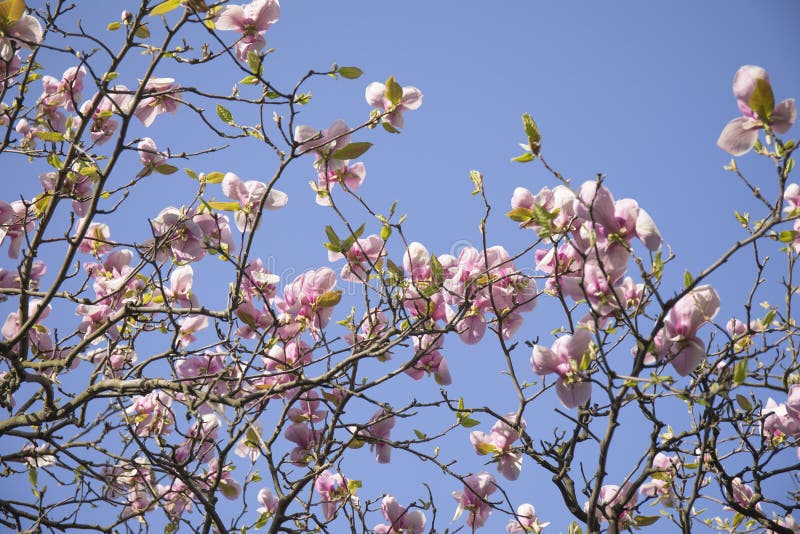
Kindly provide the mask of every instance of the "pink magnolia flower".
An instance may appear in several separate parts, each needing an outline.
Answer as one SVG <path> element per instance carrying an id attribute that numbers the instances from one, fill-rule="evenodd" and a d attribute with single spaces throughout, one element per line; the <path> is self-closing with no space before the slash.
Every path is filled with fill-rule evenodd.
<path id="1" fill-rule="evenodd" d="M 792 183 L 786 186 L 783 197 L 785 204 L 784 212 L 791 214 L 797 211 L 800 211 L 800 184 Z"/>
<path id="2" fill-rule="evenodd" d="M 347 264 L 342 269 L 339 276 L 344 280 L 359 283 L 366 283 L 368 280 L 369 273 L 377 261 L 382 257 L 386 255 L 385 248 L 385 242 L 378 236 L 373 234 L 364 239 L 360 238 L 355 241 L 347 251 L 338 252 L 328 251 L 328 260 L 332 262 L 343 258 L 347 260 Z"/>
<path id="3" fill-rule="evenodd" d="M 192 494 L 187 485 L 179 479 L 175 478 L 167 485 L 158 484 L 157 489 L 158 503 L 170 519 L 177 520 L 186 512 L 191 511 L 192 505 Z"/>
<path id="4" fill-rule="evenodd" d="M 318 423 L 324 420 L 329 411 L 319 409 L 321 400 L 315 389 L 301 394 L 297 401 L 298 407 L 289 408 L 286 415 L 294 422 L 305 422 Z M 300 359 L 289 356 L 287 359 L 284 355 L 286 363 L 291 367 L 294 365 L 288 362 L 297 363 Z M 303 354 L 301 363 L 310 363 L 310 351 L 307 357 Z M 296 348 L 298 343 L 293 342 L 289 345 Z M 288 344 L 286 350 L 290 350 Z M 305 344 L 301 341 L 300 343 Z"/>
<path id="5" fill-rule="evenodd" d="M 415 510 L 409 511 L 404 507 L 398 503 L 395 497 L 391 495 L 387 495 L 382 499 L 381 509 L 385 518 L 390 524 L 379 524 L 374 527 L 375 534 L 423 534 L 426 523 L 426 517 L 421 510 Z"/>
<path id="6" fill-rule="evenodd" d="M 279 500 L 277 496 L 275 496 L 271 490 L 267 488 L 262 488 L 257 495 L 257 500 L 262 506 L 257 509 L 258 514 L 266 514 L 269 516 L 274 515 L 277 511 Z"/>
<path id="7" fill-rule="evenodd" d="M 206 462 L 211 459 L 215 450 L 216 442 L 221 423 L 217 415 L 212 413 L 201 415 L 197 422 L 195 422 L 189 430 L 186 436 L 186 440 L 179 446 L 175 450 L 174 457 L 176 461 L 181 463 L 196 460 L 200 462 Z"/>
<path id="8" fill-rule="evenodd" d="M 8 236 L 9 240 L 9 247 L 8 254 L 9 258 L 16 259 L 19 255 L 19 251 L 25 236 L 28 232 L 32 231 L 35 225 L 32 214 L 28 209 L 23 201 L 17 200 L 10 204 L 0 201 L 0 246 Z"/>
<path id="9" fill-rule="evenodd" d="M 797 112 L 794 99 L 786 99 L 776 105 L 770 110 L 755 110 L 751 108 L 754 96 L 763 99 L 768 95 L 770 100 L 772 96 L 768 73 L 761 67 L 750 65 L 745 65 L 736 72 L 733 82 L 733 92 L 743 116 L 731 120 L 723 130 L 717 142 L 718 146 L 732 155 L 739 156 L 749 151 L 756 143 L 758 136 L 758 130 L 768 126 L 771 130 L 779 134 L 785 134 L 796 120 Z"/>
<path id="10" fill-rule="evenodd" d="M 762 508 L 760 502 L 755 502 L 755 493 L 751 487 L 743 482 L 738 476 L 731 481 L 732 492 L 727 495 L 728 502 L 738 505 L 740 507 L 747 509 L 752 509 L 754 506 L 757 511 L 762 512 Z M 731 507 L 725 506 L 723 510 L 733 510 Z"/>
<path id="11" fill-rule="evenodd" d="M 442 385 L 449 385 L 452 383 L 448 365 L 446 360 L 439 350 L 442 346 L 443 341 L 442 336 L 437 336 L 425 335 L 423 336 L 413 336 L 413 344 L 415 353 L 419 358 L 416 363 L 405 371 L 405 372 L 415 380 L 421 380 L 425 374 L 433 374 L 436 383 Z"/>
<path id="12" fill-rule="evenodd" d="M 16 269 L 7 270 L 0 267 L 0 288 L 14 288 L 18 289 L 22 287 L 22 282 L 19 271 Z M 36 260 L 32 265 L 29 279 L 27 283 L 27 288 L 35 290 L 39 288 L 39 282 L 47 271 L 47 266 L 40 260 Z"/>
<path id="13" fill-rule="evenodd" d="M 12 80 L 20 71 L 21 61 L 19 54 L 14 53 L 8 61 L 4 59 L 0 58 L 0 92 L 5 91 Z"/>
<path id="14" fill-rule="evenodd" d="M 568 408 L 574 408 L 588 401 L 591 396 L 591 383 L 580 370 L 580 364 L 584 355 L 589 348 L 591 340 L 591 331 L 580 329 L 573 335 L 565 335 L 558 338 L 550 349 L 539 345 L 535 345 L 532 352 L 531 363 L 532 369 L 535 374 L 542 376 L 552 373 L 557 374 L 556 391 L 559 398 L 563 405 Z"/>
<path id="15" fill-rule="evenodd" d="M 287 337 L 291 337 L 306 326 L 312 326 L 312 333 L 327 326 L 335 306 L 341 294 L 335 288 L 337 281 L 335 272 L 327 267 L 322 267 L 316 270 L 307 271 L 299 276 L 284 288 L 283 298 L 275 298 L 274 303 L 275 307 L 281 314 L 281 323 L 288 326 L 283 330 Z"/>
<path id="16" fill-rule="evenodd" d="M 253 180 L 244 182 L 236 175 L 229 172 L 224 177 L 222 183 L 222 191 L 227 197 L 239 202 L 240 208 L 235 215 L 235 224 L 242 233 L 246 230 L 253 231 L 256 217 L 260 209 L 276 210 L 285 206 L 289 197 L 284 193 L 272 188 L 267 195 L 267 184 Z"/>
<path id="17" fill-rule="evenodd" d="M 149 127 L 155 120 L 158 115 L 168 112 L 175 114 L 180 101 L 172 96 L 180 87 L 173 78 L 150 78 L 145 85 L 142 99 L 137 106 L 134 114 L 142 123 L 145 127 Z"/>
<path id="18" fill-rule="evenodd" d="M 347 479 L 339 473 L 332 473 L 327 469 L 319 474 L 315 480 L 314 487 L 319 495 L 323 509 L 323 515 L 326 521 L 330 521 L 335 517 L 337 510 L 350 496 Z"/>
<path id="19" fill-rule="evenodd" d="M 487 521 L 492 510 L 490 505 L 487 500 L 489 496 L 497 490 L 497 485 L 494 477 L 485 471 L 477 474 L 472 474 L 464 478 L 464 487 L 462 491 L 453 492 L 453 496 L 458 504 L 453 520 L 457 520 L 465 510 L 468 512 L 467 524 L 470 528 L 474 529 L 482 527 Z"/>
<path id="20" fill-rule="evenodd" d="M 308 465 L 315 456 L 315 452 L 321 433 L 320 431 L 312 428 L 303 423 L 295 423 L 287 427 L 284 433 L 284 437 L 288 440 L 296 444 L 296 445 L 290 453 L 290 461 L 299 465 Z"/>
<path id="21" fill-rule="evenodd" d="M 720 308 L 720 297 L 711 285 L 703 285 L 695 288 L 676 302 L 668 312 L 664 320 L 664 328 L 659 332 L 654 340 L 656 346 L 659 360 L 663 360 L 668 358 L 679 375 L 685 376 L 693 371 L 706 356 L 705 345 L 697 334 L 699 328 L 714 319 Z M 655 358 L 648 358 L 645 362 L 652 363 Z"/>
<path id="22" fill-rule="evenodd" d="M 280 7 L 278 0 L 254 0 L 248 5 L 226 5 L 220 9 L 214 21 L 216 29 L 226 31 L 236 31 L 242 35 L 236 46 L 237 57 L 242 61 L 247 61 L 249 51 L 259 52 L 265 46 L 266 42 L 263 36 L 266 30 L 279 19 Z"/>
<path id="23" fill-rule="evenodd" d="M 391 444 L 386 442 L 390 439 L 391 431 L 395 425 L 395 417 L 384 409 L 380 409 L 374 413 L 365 427 L 357 432 L 356 436 L 370 442 L 370 448 L 374 446 L 376 453 L 376 459 L 378 463 L 389 463 L 391 455 L 392 448 Z"/>
<path id="24" fill-rule="evenodd" d="M 179 306 L 186 307 L 198 307 L 199 301 L 197 297 L 192 291 L 193 283 L 193 268 L 189 265 L 183 265 L 175 268 L 170 275 L 170 288 L 165 288 L 165 294 L 168 302 L 173 302 Z"/>
<path id="25" fill-rule="evenodd" d="M 125 410 L 125 414 L 130 417 L 129 422 L 135 426 L 135 433 L 141 437 L 171 433 L 174 420 L 174 416 L 171 409 L 173 399 L 165 392 L 158 390 L 145 395 L 133 397 L 133 404 Z"/>
<path id="26" fill-rule="evenodd" d="M 146 137 L 139 142 L 137 147 L 139 158 L 143 167 L 136 176 L 138 178 L 148 176 L 154 172 L 161 165 L 167 162 L 167 154 L 163 152 L 159 152 L 155 143 L 152 138 Z"/>
<path id="27" fill-rule="evenodd" d="M 280 280 L 279 276 L 271 273 L 268 269 L 265 268 L 260 257 L 250 261 L 244 270 L 244 274 L 240 288 L 242 293 L 252 299 L 268 300 L 276 295 L 276 287 Z"/>
<path id="28" fill-rule="evenodd" d="M 77 103 L 81 98 L 81 93 L 83 89 L 83 80 L 86 73 L 86 68 L 82 67 L 70 67 L 63 73 L 61 81 L 52 76 L 46 75 L 42 78 L 42 82 L 44 90 L 39 99 L 39 105 L 49 109 L 59 108 L 63 108 L 68 111 L 74 111 Z"/>
<path id="29" fill-rule="evenodd" d="M 526 503 L 518 506 L 516 513 L 516 519 L 511 519 L 506 527 L 506 531 L 510 534 L 522 532 L 523 533 L 529 533 L 540 534 L 544 528 L 551 524 L 548 522 L 541 522 L 538 518 L 534 506 L 530 504 Z"/>
<path id="30" fill-rule="evenodd" d="M 208 327 L 209 324 L 208 317 L 201 315 L 191 315 L 180 321 L 179 338 L 179 344 L 183 347 L 196 340 L 195 333 Z"/>
<path id="31" fill-rule="evenodd" d="M 85 235 L 78 248 L 79 251 L 85 254 L 91 254 L 99 258 L 112 250 L 114 246 L 109 243 L 110 237 L 110 229 L 107 224 L 102 223 L 92 222 L 89 226 Z"/>
<path id="32" fill-rule="evenodd" d="M 318 130 L 306 125 L 300 125 L 295 128 L 294 139 L 301 154 L 313 152 L 315 156 L 314 166 L 318 171 L 327 173 L 341 169 L 346 166 L 346 160 L 335 159 L 333 156 L 336 151 L 350 144 L 351 140 L 350 128 L 343 120 L 339 119 L 332 123 L 328 129 Z"/>
<path id="33" fill-rule="evenodd" d="M 42 40 L 43 36 L 43 31 L 38 19 L 24 12 L 17 20 L 0 21 L 0 54 L 0 59 L 6 61 L 11 61 L 15 50 L 12 41 L 20 46 L 24 48 L 30 48 L 31 45 L 39 44 Z"/>
<path id="34" fill-rule="evenodd" d="M 365 180 L 366 174 L 365 166 L 363 162 L 359 162 L 352 164 L 348 160 L 344 160 L 341 167 L 324 169 L 319 170 L 316 184 L 311 181 L 311 188 L 317 193 L 315 199 L 317 204 L 323 206 L 331 206 L 330 193 L 336 184 L 344 184 L 348 190 L 354 191 L 359 188 Z"/>
<path id="35" fill-rule="evenodd" d="M 238 456 L 244 458 L 249 457 L 253 463 L 261 456 L 262 447 L 266 447 L 262 437 L 263 430 L 263 426 L 260 422 L 256 421 L 247 426 L 245 434 L 237 444 L 234 453 Z"/>
<path id="36" fill-rule="evenodd" d="M 522 464 L 522 452 L 513 450 L 513 445 L 520 437 L 518 431 L 502 420 L 498 420 L 492 428 L 489 434 L 481 431 L 473 431 L 470 435 L 470 440 L 478 455 L 491 454 L 497 462 L 497 469 L 507 480 L 516 480 L 519 476 Z M 516 415 L 512 413 L 506 416 L 506 420 L 514 420 Z M 525 429 L 526 425 L 525 421 L 520 418 L 520 428 Z"/>
<path id="37" fill-rule="evenodd" d="M 396 128 L 404 128 L 404 123 L 403 112 L 407 110 L 416 110 L 421 106 L 423 97 L 422 93 L 418 88 L 411 86 L 402 87 L 402 96 L 399 102 L 395 105 L 385 96 L 386 88 L 385 84 L 378 82 L 372 82 L 367 87 L 365 91 L 365 97 L 368 104 L 383 111 L 389 112 L 383 119 Z"/>
<path id="38" fill-rule="evenodd" d="M 676 497 L 673 486 L 676 478 L 678 469 L 681 467 L 682 463 L 679 458 L 659 452 L 654 458 L 652 464 L 652 468 L 658 471 L 652 475 L 651 481 L 643 484 L 639 487 L 639 492 L 642 496 L 655 498 L 656 502 L 660 502 L 669 507 L 674 506 Z"/>
<path id="39" fill-rule="evenodd" d="M 219 466 L 219 458 L 214 457 L 208 464 L 209 470 L 203 479 L 209 484 L 217 484 L 217 490 L 221 492 L 224 497 L 232 501 L 238 499 L 241 494 L 241 485 L 232 477 L 231 472 L 234 466 Z"/>
<path id="40" fill-rule="evenodd" d="M 778 404 L 771 398 L 768 399 L 763 408 L 761 414 L 764 418 L 762 424 L 762 433 L 769 441 L 773 445 L 777 445 L 783 442 L 787 438 L 800 437 L 800 420 L 796 411 L 797 395 L 795 394 L 794 398 L 790 397 L 790 401 L 795 405 L 790 407 L 783 403 Z M 797 389 L 796 384 L 793 388 Z"/>
<path id="41" fill-rule="evenodd" d="M 627 529 L 633 521 L 633 514 L 638 498 L 637 494 L 631 491 L 631 485 L 627 483 L 621 488 L 617 485 L 605 485 L 601 487 L 597 504 L 596 516 L 599 521 L 603 522 L 613 517 L 614 509 L 621 504 L 622 510 L 616 520 L 619 529 Z M 584 505 L 584 511 L 588 513 L 589 504 L 588 500 Z M 629 493 L 627 500 L 624 500 Z"/>
<path id="42" fill-rule="evenodd" d="M 91 99 L 84 102 L 80 108 L 80 115 L 85 116 L 91 112 L 90 121 L 90 137 L 93 143 L 100 145 L 104 144 L 112 138 L 119 125 L 119 121 L 113 118 L 114 112 L 122 112 L 126 110 L 117 103 L 118 97 L 117 100 L 108 95 L 102 97 L 96 107 L 92 108 L 92 104 L 98 95 L 94 95 Z M 73 121 L 76 125 L 80 124 L 81 119 L 78 117 Z M 116 86 L 121 89 L 128 91 L 124 86 Z"/>

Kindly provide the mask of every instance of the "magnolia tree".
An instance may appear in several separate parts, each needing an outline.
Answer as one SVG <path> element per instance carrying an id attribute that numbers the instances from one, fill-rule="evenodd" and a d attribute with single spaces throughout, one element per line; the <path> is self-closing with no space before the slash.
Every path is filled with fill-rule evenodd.
<path id="1" fill-rule="evenodd" d="M 24 531 L 409 532 L 475 531 L 485 526 L 515 532 L 615 532 L 634 529 L 797 532 L 800 402 L 795 266 L 800 249 L 800 186 L 790 180 L 796 143 L 783 138 L 796 118 L 794 99 L 776 103 L 767 72 L 745 65 L 735 74 L 733 91 L 741 115 L 725 126 L 717 144 L 732 155 L 769 159 L 775 172 L 755 185 L 731 162 L 728 168 L 754 196 L 750 212 L 735 213 L 742 227 L 722 257 L 675 288 L 664 281 L 675 259 L 648 212 L 632 198 L 615 199 L 602 177 L 572 184 L 545 160 L 538 125 L 525 113 L 523 154 L 514 160 L 548 169 L 552 183 L 534 192 L 523 185 L 507 192 L 511 217 L 529 244 L 512 252 L 490 240 L 485 224 L 490 210 L 481 172 L 471 172 L 483 242 L 452 254 L 428 249 L 406 233 L 395 206 L 381 211 L 357 191 L 365 180 L 371 140 L 389 144 L 424 101 L 421 90 L 389 80 L 366 84 L 364 114 L 325 124 L 304 124 L 299 110 L 313 105 L 307 84 L 319 77 L 357 79 L 363 73 L 355 66 L 313 70 L 286 88 L 270 80 L 266 37 L 281 15 L 278 0 L 256 0 L 246 5 L 198 0 L 144 1 L 103 28 L 83 28 L 70 4 L 57 0 L 38 10 L 21 0 L 0 1 L 0 147 L 5 169 L 12 161 L 42 185 L 32 196 L 5 174 L 0 212 L 2 327 L 0 387 L 1 484 L 0 521 L 5 529 Z M 322 206 L 311 213 L 326 237 L 317 267 L 287 279 L 255 246 L 261 236 L 280 231 L 268 210 L 292 210 L 280 188 L 290 165 L 315 176 L 307 197 Z M 516 404 L 500 405 L 490 391 L 465 397 L 447 364 L 467 345 L 481 342 L 495 370 Z M 738 274 L 752 287 L 735 318 L 717 316 L 723 298 L 708 281 L 735 256 L 754 257 L 751 274 Z M 225 146 L 246 140 L 276 163 L 254 179 L 241 178 Z M 168 128 L 174 114 L 187 116 L 200 151 L 184 152 L 186 132 Z M 168 185 L 169 198 L 136 196 L 152 179 Z M 558 497 L 562 510 L 535 506 L 550 492 Z M 179 76 L 203 71 L 208 86 L 179 80 Z M 780 304 L 757 305 L 766 291 L 782 294 Z M 544 300 L 562 312 L 534 318 Z M 540 424 L 557 399 L 554 428 Z M 767 264 L 767 256 L 783 257 L 783 274 Z M 625 458 L 610 459 L 626 439 Z M 390 462 L 403 469 L 387 477 Z"/>

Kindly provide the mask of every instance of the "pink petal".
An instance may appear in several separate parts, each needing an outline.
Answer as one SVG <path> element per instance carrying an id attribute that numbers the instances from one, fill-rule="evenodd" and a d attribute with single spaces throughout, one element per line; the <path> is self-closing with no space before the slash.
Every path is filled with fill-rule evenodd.
<path id="1" fill-rule="evenodd" d="M 242 33 L 244 30 L 245 15 L 243 6 L 235 5 L 227 5 L 221 11 L 214 22 L 216 30 L 231 31 L 236 31 Z"/>
<path id="2" fill-rule="evenodd" d="M 592 386 L 591 382 L 584 382 L 574 383 L 569 385 L 565 384 L 563 379 L 559 378 L 556 384 L 556 391 L 560 400 L 565 407 L 571 409 L 583 404 L 591 398 L 591 390 Z"/>
<path id="3" fill-rule="evenodd" d="M 753 148 L 757 139 L 758 129 L 751 126 L 754 121 L 746 117 L 739 117 L 730 121 L 723 130 L 717 142 L 718 146 L 725 151 L 734 156 L 740 156 L 746 153 Z"/>
<path id="4" fill-rule="evenodd" d="M 373 107 L 380 108 L 384 108 L 384 104 L 385 84 L 377 82 L 372 82 L 367 87 L 365 91 L 365 97 L 368 104 Z"/>
<path id="5" fill-rule="evenodd" d="M 772 128 L 776 133 L 781 134 L 786 133 L 795 121 L 797 116 L 797 111 L 794 99 L 788 99 L 781 102 L 775 107 L 772 118 Z"/>

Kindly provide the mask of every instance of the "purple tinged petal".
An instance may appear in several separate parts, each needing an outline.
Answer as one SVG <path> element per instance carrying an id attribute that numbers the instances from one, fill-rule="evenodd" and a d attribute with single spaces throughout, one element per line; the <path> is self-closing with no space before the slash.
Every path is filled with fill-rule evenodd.
<path id="1" fill-rule="evenodd" d="M 678 354 L 674 356 L 671 362 L 676 371 L 681 376 L 685 376 L 695 370 L 700 363 L 706 356 L 705 346 L 699 338 L 692 338 L 688 343 Z"/>
<path id="2" fill-rule="evenodd" d="M 404 109 L 411 110 L 417 110 L 422 104 L 423 94 L 418 88 L 411 86 L 402 87 L 402 96 L 400 104 Z"/>
<path id="3" fill-rule="evenodd" d="M 734 156 L 740 156 L 752 149 L 756 142 L 758 134 L 758 128 L 752 127 L 753 120 L 747 117 L 739 117 L 732 120 L 726 125 L 717 141 L 717 145 L 723 150 Z"/>
<path id="4" fill-rule="evenodd" d="M 265 31 L 273 24 L 278 21 L 280 14 L 280 6 L 278 0 L 254 0 L 252 3 L 244 8 L 246 14 L 254 19 L 254 25 L 257 31 Z"/>
<path id="5" fill-rule="evenodd" d="M 771 119 L 772 121 L 771 126 L 774 131 L 779 134 L 783 134 L 787 132 L 796 120 L 797 115 L 797 111 L 794 99 L 788 99 L 779 103 L 775 108 Z"/>
<path id="6" fill-rule="evenodd" d="M 215 28 L 218 30 L 229 31 L 236 31 L 243 34 L 245 19 L 245 14 L 243 6 L 235 5 L 228 5 L 223 7 L 214 22 Z"/>
<path id="7" fill-rule="evenodd" d="M 769 77 L 767 71 L 760 66 L 746 65 L 738 69 L 734 77 L 733 84 L 733 93 L 737 101 L 740 110 L 745 116 L 754 117 L 754 113 L 748 104 L 755 87 L 758 79 L 762 79 L 769 83 Z"/>
<path id="8" fill-rule="evenodd" d="M 660 248 L 662 244 L 662 238 L 659 231 L 650 215 L 643 209 L 639 208 L 635 226 L 637 235 L 649 250 L 654 251 Z"/>
<path id="9" fill-rule="evenodd" d="M 551 349 L 540 345 L 535 345 L 532 352 L 531 362 L 531 366 L 534 373 L 541 376 L 559 372 L 559 367 L 562 362 L 561 358 Z"/>
<path id="10" fill-rule="evenodd" d="M 378 82 L 372 82 L 366 87 L 365 94 L 366 101 L 370 106 L 378 108 L 384 108 L 384 104 L 385 84 Z"/>
<path id="11" fill-rule="evenodd" d="M 570 384 L 566 384 L 563 378 L 558 378 L 556 385 L 557 396 L 565 407 L 571 409 L 583 404 L 591 398 L 591 392 L 592 386 L 591 382 L 578 382 Z"/>

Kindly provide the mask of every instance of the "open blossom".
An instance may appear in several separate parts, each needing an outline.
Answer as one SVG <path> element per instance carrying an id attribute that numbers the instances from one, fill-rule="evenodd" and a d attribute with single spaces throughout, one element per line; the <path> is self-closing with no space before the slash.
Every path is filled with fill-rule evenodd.
<path id="1" fill-rule="evenodd" d="M 43 36 L 43 31 L 40 23 L 37 18 L 26 13 L 22 13 L 16 20 L 0 20 L 0 60 L 7 61 L 11 61 L 14 54 L 14 47 L 11 41 L 24 48 L 30 48 L 30 45 L 41 43 Z"/>
<path id="2" fill-rule="evenodd" d="M 365 427 L 357 432 L 357 437 L 370 441 L 372 447 L 374 446 L 378 463 L 389 463 L 392 449 L 391 445 L 385 442 L 390 439 L 390 434 L 395 424 L 395 417 L 383 409 L 380 409 L 374 413 Z"/>
<path id="3" fill-rule="evenodd" d="M 14 259 L 18 258 L 20 249 L 26 233 L 32 231 L 35 225 L 34 220 L 23 201 L 17 200 L 9 204 L 0 200 L 0 245 L 2 245 L 6 238 L 9 238 L 9 244 L 8 257 Z"/>
<path id="4" fill-rule="evenodd" d="M 326 521 L 330 521 L 335 516 L 338 509 L 350 496 L 347 479 L 339 473 L 331 473 L 331 471 L 326 469 L 315 478 L 314 487 L 319 495 L 323 509 L 323 514 Z"/>
<path id="5" fill-rule="evenodd" d="M 580 329 L 573 335 L 565 335 L 558 338 L 550 349 L 538 344 L 534 346 L 531 359 L 531 364 L 533 372 L 541 376 L 553 373 L 557 374 L 556 391 L 559 398 L 563 405 L 568 408 L 574 408 L 588 401 L 591 396 L 591 383 L 580 370 L 580 364 L 584 355 L 589 348 L 591 340 L 591 333 L 584 329 Z"/>
<path id="6" fill-rule="evenodd" d="M 51 109 L 56 108 L 62 108 L 68 111 L 74 111 L 76 104 L 81 98 L 81 93 L 83 89 L 83 80 L 86 74 L 86 68 L 82 67 L 70 67 L 63 73 L 61 81 L 52 76 L 46 75 L 42 77 L 42 82 L 44 90 L 39 100 L 39 104 L 45 108 Z"/>
<path id="7" fill-rule="evenodd" d="M 659 361 L 668 359 L 680 376 L 685 376 L 692 372 L 706 356 L 705 344 L 697 335 L 698 330 L 704 325 L 714 319 L 720 308 L 720 298 L 715 289 L 709 285 L 703 285 L 695 288 L 678 300 L 668 312 L 664 320 L 664 327 L 657 334 L 654 341 L 657 351 L 657 357 Z M 646 359 L 646 363 L 652 363 L 657 359 L 650 354 Z"/>
<path id="8" fill-rule="evenodd" d="M 652 464 L 652 468 L 658 471 L 652 475 L 652 480 L 641 485 L 638 492 L 643 496 L 656 498 L 656 501 L 670 507 L 675 505 L 676 496 L 673 488 L 678 470 L 682 464 L 679 458 L 659 452 L 654 458 Z"/>
<path id="9" fill-rule="evenodd" d="M 488 497 L 497 490 L 496 481 L 492 475 L 484 471 L 480 473 L 470 475 L 464 478 L 464 487 L 462 491 L 453 492 L 453 496 L 458 504 L 453 520 L 458 519 L 464 511 L 468 511 L 467 525 L 473 529 L 482 527 L 488 519 L 492 509 L 490 505 L 487 501 Z"/>
<path id="10" fill-rule="evenodd" d="M 229 172 L 224 177 L 222 183 L 222 191 L 227 197 L 239 202 L 240 206 L 235 215 L 235 224 L 241 232 L 254 229 L 256 217 L 261 209 L 276 210 L 285 206 L 288 201 L 288 195 L 276 189 L 271 189 L 267 195 L 268 188 L 265 183 L 253 180 L 243 181 L 236 175 Z"/>
<path id="11" fill-rule="evenodd" d="M 426 518 L 424 514 L 421 510 L 408 510 L 397 502 L 396 498 L 391 495 L 386 495 L 383 499 L 381 505 L 381 510 L 388 524 L 379 524 L 374 527 L 375 534 L 423 534 L 426 523 Z"/>
<path id="12" fill-rule="evenodd" d="M 523 533 L 529 533 L 540 534 L 544 528 L 548 526 L 551 522 L 541 522 L 538 518 L 534 506 L 530 504 L 526 503 L 518 506 L 516 513 L 517 519 L 511 519 L 506 527 L 506 531 L 510 534 L 522 532 Z"/>
<path id="13" fill-rule="evenodd" d="M 163 152 L 159 152 L 155 143 L 152 138 L 146 137 L 139 142 L 137 147 L 139 158 L 143 166 L 142 170 L 135 176 L 138 178 L 148 176 L 154 172 L 161 165 L 167 161 L 167 155 Z"/>
<path id="14" fill-rule="evenodd" d="M 757 511 L 762 512 L 762 508 L 760 502 L 755 502 L 755 493 L 750 485 L 743 482 L 740 477 L 735 477 L 731 482 L 732 492 L 728 493 L 727 497 L 730 502 L 737 505 L 742 508 L 748 509 L 752 509 L 754 504 Z M 724 506 L 723 510 L 732 510 L 732 507 Z"/>
<path id="15" fill-rule="evenodd" d="M 344 160 L 339 168 L 326 168 L 319 169 L 316 183 L 311 182 L 311 188 L 317 193 L 315 200 L 318 205 L 325 206 L 331 206 L 330 194 L 337 183 L 346 186 L 349 190 L 354 191 L 362 185 L 366 177 L 366 173 L 365 166 L 363 162 L 350 163 L 350 160 Z"/>
<path id="16" fill-rule="evenodd" d="M 620 529 L 627 529 L 633 521 L 633 514 L 638 498 L 636 493 L 631 491 L 631 485 L 627 483 L 621 488 L 617 485 L 605 485 L 601 487 L 597 504 L 596 516 L 599 521 L 603 522 L 613 517 L 614 510 L 618 505 L 622 504 L 622 509 L 617 518 L 617 524 Z M 584 511 L 588 513 L 589 503 L 588 500 L 584 505 Z M 625 500 L 627 494 L 632 494 Z"/>
<path id="17" fill-rule="evenodd" d="M 271 25 L 278 21 L 280 13 L 279 0 L 254 0 L 248 5 L 226 5 L 219 10 L 214 20 L 216 30 L 234 31 L 242 35 L 236 45 L 236 55 L 242 61 L 247 61 L 249 52 L 259 52 L 265 45 L 264 33 Z"/>
<path id="18" fill-rule="evenodd" d="M 470 440 L 478 455 L 490 454 L 497 460 L 497 469 L 507 480 L 516 480 L 520 474 L 522 462 L 522 452 L 513 450 L 513 445 L 520 437 L 519 432 L 504 421 L 498 420 L 492 428 L 489 434 L 481 431 L 473 431 L 470 435 Z M 513 421 L 516 417 L 514 413 L 506 415 L 506 419 Z M 526 426 L 525 420 L 520 420 L 520 426 L 523 430 Z"/>
<path id="19" fill-rule="evenodd" d="M 272 515 L 277 511 L 279 500 L 269 488 L 262 488 L 259 492 L 257 496 L 258 501 L 262 506 L 257 509 L 258 513 Z"/>
<path id="20" fill-rule="evenodd" d="M 208 413 L 200 416 L 197 422 L 194 423 L 187 433 L 186 440 L 176 449 L 174 454 L 175 460 L 181 463 L 188 461 L 197 460 L 201 462 L 207 462 L 212 458 L 215 448 L 218 433 L 221 423 L 217 415 L 212 413 Z"/>
<path id="21" fill-rule="evenodd" d="M 171 95 L 181 87 L 171 78 L 150 78 L 145 85 L 143 93 L 143 97 L 136 108 L 134 114 L 142 123 L 145 127 L 149 127 L 155 120 L 158 115 L 168 112 L 175 114 L 180 101 Z"/>
<path id="22" fill-rule="evenodd" d="M 248 424 L 245 434 L 237 444 L 234 453 L 238 456 L 244 458 L 249 457 L 254 462 L 260 457 L 262 448 L 266 446 L 262 438 L 263 426 L 259 421 Z"/>
<path id="23" fill-rule="evenodd" d="M 385 242 L 378 236 L 373 234 L 365 238 L 359 238 L 351 245 L 349 249 L 338 252 L 328 251 L 328 259 L 332 262 L 343 258 L 347 260 L 347 264 L 342 269 L 340 276 L 343 280 L 360 283 L 366 283 L 368 280 L 369 273 L 374 265 L 381 257 L 386 255 L 385 248 Z"/>
<path id="24" fill-rule="evenodd" d="M 173 399 L 163 391 L 157 390 L 146 395 L 133 397 L 133 404 L 124 411 L 129 418 L 129 422 L 135 426 L 135 433 L 141 437 L 171 433 L 174 417 L 171 408 Z"/>
<path id="25" fill-rule="evenodd" d="M 726 125 L 717 142 L 718 146 L 732 155 L 739 156 L 744 154 L 754 147 L 758 137 L 758 131 L 768 126 L 776 133 L 785 134 L 796 120 L 797 112 L 794 99 L 787 99 L 775 105 L 769 80 L 769 76 L 765 69 L 751 65 L 745 65 L 736 72 L 733 83 L 733 92 L 740 110 L 743 116 L 733 119 Z M 759 109 L 752 109 L 752 105 L 759 105 Z"/>
<path id="26" fill-rule="evenodd" d="M 402 87 L 402 96 L 399 102 L 395 106 L 386 96 L 386 85 L 379 82 L 372 82 L 367 87 L 365 93 L 366 100 L 369 105 L 383 111 L 389 112 L 383 119 L 396 128 L 404 128 L 404 123 L 403 112 L 407 110 L 416 110 L 421 106 L 423 97 L 422 93 L 418 88 L 411 86 Z"/>
<path id="27" fill-rule="evenodd" d="M 339 119 L 332 123 L 330 127 L 322 130 L 318 130 L 306 125 L 300 125 L 295 128 L 294 139 L 301 154 L 313 152 L 315 156 L 314 166 L 318 171 L 327 173 L 341 169 L 346 166 L 346 160 L 335 159 L 333 156 L 336 151 L 350 144 L 351 139 L 350 128 L 343 120 Z"/>

